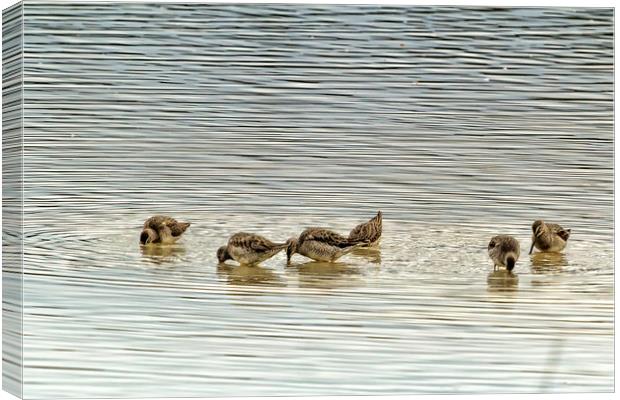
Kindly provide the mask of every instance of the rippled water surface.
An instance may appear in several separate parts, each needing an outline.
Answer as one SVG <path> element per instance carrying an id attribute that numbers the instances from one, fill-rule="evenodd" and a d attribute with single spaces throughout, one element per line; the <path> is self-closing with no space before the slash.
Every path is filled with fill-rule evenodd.
<path id="1" fill-rule="evenodd" d="M 26 397 L 176 396 L 613 391 L 613 91 L 613 14 L 611 9 L 466 9 L 417 7 L 163 4 L 70 5 L 27 2 L 25 12 L 25 194 L 24 373 Z M 309 226 L 327 226 L 344 233 L 380 209 L 384 212 L 384 236 L 379 250 L 359 250 L 334 264 L 312 263 L 297 254 L 288 268 L 283 253 L 255 268 L 216 264 L 215 251 L 234 231 L 255 231 L 280 242 Z M 193 222 L 178 246 L 142 250 L 136 242 L 142 221 L 157 212 Z M 531 222 L 541 217 L 573 228 L 565 254 L 528 256 Z M 516 279 L 493 273 L 485 248 L 491 235 L 509 233 L 522 241 Z"/>

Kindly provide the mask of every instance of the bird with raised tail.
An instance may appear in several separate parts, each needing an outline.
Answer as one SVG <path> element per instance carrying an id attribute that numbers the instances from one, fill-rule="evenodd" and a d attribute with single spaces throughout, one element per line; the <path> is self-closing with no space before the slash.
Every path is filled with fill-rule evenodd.
<path id="1" fill-rule="evenodd" d="M 377 245 L 381 237 L 382 233 L 382 212 L 378 211 L 377 215 L 368 221 L 360 224 L 353 228 L 350 233 L 348 237 L 349 241 L 360 242 L 364 242 L 367 246 L 371 247 Z"/>
<path id="2" fill-rule="evenodd" d="M 146 220 L 140 235 L 140 244 L 171 244 L 176 242 L 191 224 L 188 222 L 179 222 L 172 217 L 157 215 Z"/>
<path id="3" fill-rule="evenodd" d="M 488 245 L 488 252 L 489 256 L 494 263 L 494 272 L 499 267 L 504 267 L 509 272 L 513 270 L 520 254 L 520 245 L 517 239 L 508 235 L 497 235 L 491 239 Z"/>
<path id="4" fill-rule="evenodd" d="M 532 242 L 529 253 L 531 255 L 535 247 L 542 252 L 560 252 L 565 248 L 571 233 L 571 229 L 566 229 L 557 224 L 550 223 L 546 223 L 542 220 L 538 220 L 533 223 L 532 228 L 533 233 L 532 238 Z"/>
<path id="5" fill-rule="evenodd" d="M 219 263 L 223 263 L 227 260 L 233 259 L 242 265 L 255 265 L 272 257 L 287 247 L 287 243 L 276 244 L 262 236 L 250 233 L 240 232 L 231 236 L 228 241 L 227 245 L 220 247 L 216 252 Z"/>
<path id="6" fill-rule="evenodd" d="M 287 264 L 290 264 L 291 257 L 296 253 L 318 261 L 333 262 L 356 248 L 366 245 L 357 241 L 351 240 L 337 233 L 325 228 L 308 228 L 302 232 L 298 238 L 292 238 L 287 241 Z"/>

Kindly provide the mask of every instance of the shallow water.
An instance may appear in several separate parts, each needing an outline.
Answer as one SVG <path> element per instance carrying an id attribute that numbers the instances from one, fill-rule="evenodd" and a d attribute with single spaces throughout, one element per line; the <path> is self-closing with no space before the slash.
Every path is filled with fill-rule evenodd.
<path id="1" fill-rule="evenodd" d="M 92 5 L 74 7 L 28 2 L 25 45 L 25 237 L 25 397 L 174 396 L 613 391 L 613 255 L 612 10 L 606 9 L 484 9 L 305 6 Z M 361 250 L 332 265 L 310 262 L 297 254 L 288 268 L 282 253 L 257 268 L 217 265 L 214 252 L 234 231 L 255 231 L 280 242 L 309 226 L 327 226 L 344 233 L 380 209 L 384 212 L 384 233 L 380 250 Z M 136 243 L 142 221 L 157 212 L 193 222 L 178 246 L 142 250 Z M 573 228 L 566 254 L 528 256 L 530 223 L 543 217 Z M 515 280 L 493 272 L 485 250 L 489 238 L 498 233 L 512 234 L 522 242 Z"/>

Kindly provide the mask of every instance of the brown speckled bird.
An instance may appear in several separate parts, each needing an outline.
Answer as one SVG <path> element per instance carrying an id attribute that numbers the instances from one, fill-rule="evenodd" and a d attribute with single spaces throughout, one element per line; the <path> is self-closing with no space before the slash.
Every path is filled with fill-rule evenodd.
<path id="1" fill-rule="evenodd" d="M 513 270 L 520 254 L 520 245 L 517 239 L 508 235 L 497 235 L 491 239 L 488 245 L 488 252 L 489 256 L 494 263 L 494 271 L 498 266 L 505 267 L 508 272 Z"/>
<path id="2" fill-rule="evenodd" d="M 217 251 L 218 262 L 222 263 L 227 260 L 232 259 L 243 265 L 255 265 L 272 257 L 287 247 L 287 243 L 278 244 L 274 243 L 267 239 L 259 235 L 251 233 L 239 232 L 230 237 L 226 246 L 220 247 Z"/>
<path id="3" fill-rule="evenodd" d="M 565 248 L 571 233 L 571 229 L 564 229 L 561 225 L 550 223 L 546 223 L 542 220 L 538 220 L 533 223 L 532 228 L 533 233 L 532 238 L 532 243 L 529 254 L 533 252 L 534 247 L 535 247 L 542 252 L 557 252 L 561 251 Z"/>
<path id="4" fill-rule="evenodd" d="M 171 244 L 176 242 L 186 230 L 190 226 L 190 222 L 178 222 L 173 218 L 166 216 L 158 215 L 150 218 L 145 221 L 140 237 L 140 244 Z"/>
<path id="5" fill-rule="evenodd" d="M 364 242 L 368 246 L 372 246 L 377 245 L 381 237 L 382 231 L 382 212 L 378 211 L 377 215 L 368 221 L 364 223 L 358 225 L 352 229 L 348 237 L 350 241 L 359 242 Z"/>
<path id="6" fill-rule="evenodd" d="M 327 229 L 321 228 L 308 228 L 302 232 L 298 238 L 292 238 L 287 241 L 288 246 L 287 251 L 287 263 L 290 264 L 291 257 L 296 253 L 318 261 L 334 262 L 339 258 L 357 248 L 366 244 L 351 240 L 339 234 Z"/>

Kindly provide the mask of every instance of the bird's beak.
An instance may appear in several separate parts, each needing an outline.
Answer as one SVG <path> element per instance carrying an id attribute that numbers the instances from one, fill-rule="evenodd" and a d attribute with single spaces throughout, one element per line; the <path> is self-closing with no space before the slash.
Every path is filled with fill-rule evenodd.
<path id="1" fill-rule="evenodd" d="M 289 247 L 288 245 L 286 253 L 287 255 L 287 265 L 290 265 L 290 263 L 292 255 L 292 247 L 289 243 Z"/>

